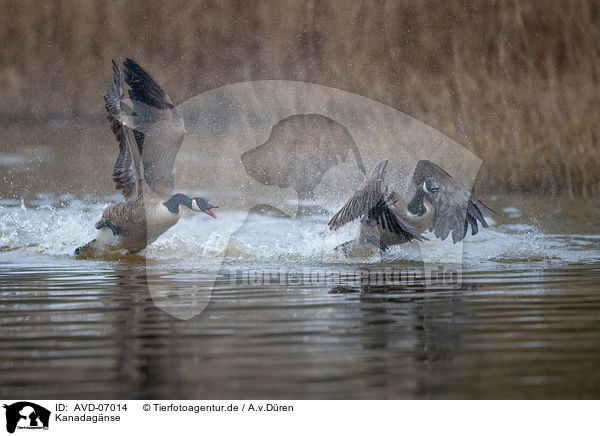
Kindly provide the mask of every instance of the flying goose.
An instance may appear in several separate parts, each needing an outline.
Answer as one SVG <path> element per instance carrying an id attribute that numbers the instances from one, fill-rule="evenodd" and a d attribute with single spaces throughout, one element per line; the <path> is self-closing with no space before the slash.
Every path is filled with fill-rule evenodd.
<path id="1" fill-rule="evenodd" d="M 96 226 L 99 231 L 96 239 L 76 249 L 75 255 L 81 257 L 89 256 L 99 249 L 122 250 L 132 253 L 140 251 L 177 223 L 182 215 L 182 206 L 216 217 L 213 209 L 218 207 L 201 197 L 192 198 L 182 193 L 172 194 L 174 162 L 186 132 L 184 122 L 169 97 L 146 71 L 128 57 L 123 64 L 125 81 L 130 88 L 129 95 L 134 110 L 129 117 L 124 110 L 126 105 L 121 80 L 121 70 L 113 60 L 113 81 L 104 98 L 108 120 L 119 144 L 119 153 L 113 169 L 113 179 L 126 200 L 107 206 Z"/>
<path id="2" fill-rule="evenodd" d="M 481 212 L 483 210 L 494 212 L 474 197 L 449 174 L 436 164 L 428 160 L 419 161 L 414 172 L 408 194 L 406 198 L 395 191 L 391 191 L 385 180 L 385 170 L 389 159 L 383 159 L 376 166 L 370 175 L 347 203 L 329 221 L 329 230 L 335 230 L 356 219 L 361 218 L 361 229 L 358 241 L 360 244 L 371 243 L 385 251 L 391 245 L 396 245 L 415 240 L 427 239 L 420 234 L 426 230 L 433 231 L 437 238 L 445 240 L 451 232 L 453 243 L 463 240 L 470 224 L 473 236 L 478 232 L 478 220 L 483 227 L 489 227 Z"/>

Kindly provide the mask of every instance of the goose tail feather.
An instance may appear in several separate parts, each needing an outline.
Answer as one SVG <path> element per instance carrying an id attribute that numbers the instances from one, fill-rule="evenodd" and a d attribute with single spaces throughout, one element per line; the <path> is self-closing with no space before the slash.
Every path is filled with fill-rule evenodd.
<path id="1" fill-rule="evenodd" d="M 79 247 L 75 250 L 74 254 L 76 258 L 81 259 L 92 258 L 95 254 L 99 247 L 96 239 L 94 239 L 89 242 Z"/>

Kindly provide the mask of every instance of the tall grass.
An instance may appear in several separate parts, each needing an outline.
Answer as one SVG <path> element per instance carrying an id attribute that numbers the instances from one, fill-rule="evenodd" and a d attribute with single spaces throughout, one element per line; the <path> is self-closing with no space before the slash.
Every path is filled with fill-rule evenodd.
<path id="1" fill-rule="evenodd" d="M 47 2 L 2 0 L 0 20 L 0 115 L 7 117 L 89 116 L 102 113 L 102 97 L 110 77 L 110 59 L 131 56 L 154 73 L 176 101 L 227 83 L 261 79 L 287 79 L 320 83 L 358 93 L 398 108 L 446 133 L 484 159 L 483 176 L 490 191 L 522 190 L 600 196 L 600 4 L 595 0 L 497 1 L 429 0 L 386 2 L 320 1 L 197 1 L 193 0 L 155 1 L 63 1 Z"/>

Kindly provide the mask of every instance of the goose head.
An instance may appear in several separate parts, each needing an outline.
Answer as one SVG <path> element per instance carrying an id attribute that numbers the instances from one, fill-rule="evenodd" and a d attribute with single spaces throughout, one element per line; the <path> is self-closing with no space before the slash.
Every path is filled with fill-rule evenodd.
<path id="1" fill-rule="evenodd" d="M 182 205 L 187 207 L 192 210 L 205 213 L 214 218 L 216 218 L 216 213 L 212 210 L 219 207 L 212 204 L 206 199 L 202 197 L 197 197 L 193 198 L 181 193 L 177 193 L 172 196 L 165 202 L 163 204 L 170 212 L 175 214 L 179 213 L 179 206 Z"/>
<path id="2" fill-rule="evenodd" d="M 216 213 L 212 210 L 219 207 L 212 204 L 206 199 L 202 197 L 196 197 L 192 199 L 191 205 L 191 209 L 195 211 L 203 212 L 216 219 Z"/>
<path id="3" fill-rule="evenodd" d="M 417 187 L 414 195 L 407 207 L 409 213 L 413 216 L 422 216 L 426 214 L 428 210 L 424 203 L 425 196 L 434 194 L 440 190 L 440 186 L 437 180 L 432 177 L 428 177 L 420 184 Z"/>
<path id="4" fill-rule="evenodd" d="M 427 177 L 424 181 L 421 188 L 424 192 L 428 194 L 432 194 L 439 191 L 440 190 L 440 186 L 436 178 L 432 177 Z"/>

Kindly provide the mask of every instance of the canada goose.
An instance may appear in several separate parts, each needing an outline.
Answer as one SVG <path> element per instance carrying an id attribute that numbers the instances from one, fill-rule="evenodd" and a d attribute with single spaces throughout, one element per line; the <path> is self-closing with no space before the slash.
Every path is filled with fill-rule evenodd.
<path id="1" fill-rule="evenodd" d="M 113 81 L 104 98 L 108 119 L 119 144 L 119 153 L 113 169 L 113 179 L 116 183 L 116 189 L 121 189 L 125 200 L 107 207 L 95 227 L 99 230 L 97 238 L 85 245 L 76 249 L 75 254 L 80 257 L 92 255 L 96 249 L 124 250 L 132 254 L 141 250 L 178 222 L 182 214 L 181 206 L 216 217 L 213 209 L 217 207 L 201 196 L 193 198 L 181 193 L 172 194 L 173 186 L 173 169 L 176 156 L 186 133 L 184 122 L 168 96 L 151 76 L 140 66 L 130 59 L 125 59 L 124 66 L 125 82 L 130 86 L 129 95 L 133 108 L 131 118 L 123 111 L 125 104 L 119 66 L 113 60 Z"/>
<path id="2" fill-rule="evenodd" d="M 391 245 L 401 244 L 408 241 L 426 239 L 419 234 L 427 230 L 433 231 L 437 238 L 445 240 L 451 231 L 454 244 L 464 238 L 470 225 L 474 236 L 478 231 L 478 220 L 484 228 L 488 226 L 481 212 L 482 209 L 491 210 L 473 196 L 443 169 L 434 163 L 427 160 L 419 161 L 413 174 L 408 200 L 388 187 L 385 181 L 385 170 L 389 160 L 385 159 L 376 165 L 375 169 L 349 201 L 329 220 L 329 229 L 334 230 L 356 219 L 361 217 L 361 230 L 358 242 L 364 244 L 368 242 L 380 247 L 384 251 Z M 394 222 L 404 223 L 400 226 L 389 225 Z M 406 232 L 406 226 L 410 228 L 411 232 Z"/>
<path id="3" fill-rule="evenodd" d="M 282 188 L 290 187 L 296 191 L 299 201 L 298 216 L 311 215 L 321 210 L 314 203 L 314 191 L 321 181 L 326 172 L 340 163 L 346 161 L 349 152 L 353 153 L 359 170 L 366 176 L 366 172 L 357 146 L 350 133 L 344 126 L 330 118 L 319 114 L 296 114 L 280 120 L 273 126 L 268 141 L 242 154 L 241 159 L 246 171 L 253 179 L 265 185 L 272 185 Z M 321 213 L 328 213 L 323 209 Z"/>

